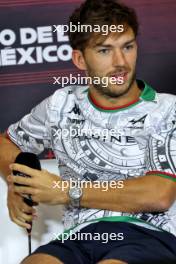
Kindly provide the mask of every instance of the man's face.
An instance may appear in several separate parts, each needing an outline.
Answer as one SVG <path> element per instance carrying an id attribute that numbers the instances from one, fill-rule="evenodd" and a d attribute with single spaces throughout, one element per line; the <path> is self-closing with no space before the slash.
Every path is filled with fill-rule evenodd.
<path id="1" fill-rule="evenodd" d="M 129 91 L 133 84 L 135 79 L 135 73 L 137 53 L 137 46 L 135 36 L 132 29 L 128 27 L 128 30 L 122 33 L 115 34 L 111 33 L 105 41 L 96 45 L 90 44 L 84 51 L 84 59 L 87 70 L 87 75 L 93 78 L 96 77 L 108 77 L 108 85 L 105 86 L 103 83 L 97 84 L 93 84 L 94 89 L 103 95 L 114 98 L 124 95 Z M 122 76 L 123 84 L 114 83 L 114 79 L 116 83 L 120 79 L 118 78 Z M 111 77 L 113 77 L 113 82 L 112 84 Z"/>

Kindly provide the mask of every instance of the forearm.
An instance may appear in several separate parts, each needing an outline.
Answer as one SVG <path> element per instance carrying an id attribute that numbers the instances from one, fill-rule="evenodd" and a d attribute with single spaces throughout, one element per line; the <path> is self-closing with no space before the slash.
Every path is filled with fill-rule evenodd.
<path id="1" fill-rule="evenodd" d="M 5 179 L 6 177 L 6 176 L 10 174 L 9 164 L 13 163 L 16 157 L 21 151 L 16 145 L 7 138 L 6 137 L 4 134 L 1 134 L 0 137 L 0 171 L 3 175 Z"/>
<path id="2" fill-rule="evenodd" d="M 81 201 L 81 206 L 89 208 L 96 208 L 109 210 L 113 211 L 128 212 L 128 213 L 133 212 L 152 212 L 159 211 L 157 212 L 165 211 L 170 204 L 176 199 L 175 195 L 169 198 L 166 194 L 171 187 L 169 181 L 164 178 L 157 176 L 152 175 L 150 176 L 145 176 L 138 178 L 127 180 L 124 181 L 124 188 L 109 188 L 107 191 L 103 191 L 103 188 L 83 188 L 83 195 Z"/>
<path id="3" fill-rule="evenodd" d="M 148 175 L 128 180 L 116 182 L 112 181 L 107 182 L 106 187 L 110 188 L 104 188 L 104 184 L 100 182 L 84 181 L 80 181 L 76 183 L 82 188 L 83 194 L 81 198 L 81 207 L 97 209 L 103 209 L 107 210 L 132 213 L 153 212 L 165 212 L 172 204 L 176 198 L 176 186 L 175 181 L 155 175 Z M 41 171 L 33 169 L 23 165 L 17 164 L 11 164 L 11 170 L 16 170 L 31 177 L 12 176 L 8 178 L 8 182 L 19 183 L 22 186 L 15 186 L 15 192 L 22 194 L 31 194 L 35 202 L 53 204 L 63 204 L 67 205 L 71 202 L 70 193 L 71 189 L 75 187 L 75 182 L 69 181 L 65 181 L 56 175 L 44 170 Z"/>

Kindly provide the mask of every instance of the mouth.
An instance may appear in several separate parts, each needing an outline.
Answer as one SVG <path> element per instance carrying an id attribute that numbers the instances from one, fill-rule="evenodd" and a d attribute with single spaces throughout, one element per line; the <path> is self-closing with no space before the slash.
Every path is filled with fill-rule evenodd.
<path id="1" fill-rule="evenodd" d="M 128 72 L 122 72 L 118 73 L 115 73 L 109 76 L 114 79 L 113 80 L 113 81 L 117 81 L 117 83 L 123 84 L 127 79 Z"/>

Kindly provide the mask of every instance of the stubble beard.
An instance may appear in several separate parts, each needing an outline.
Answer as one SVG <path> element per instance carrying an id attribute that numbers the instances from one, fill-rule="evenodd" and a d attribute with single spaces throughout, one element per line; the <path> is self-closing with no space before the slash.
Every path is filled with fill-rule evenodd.
<path id="1" fill-rule="evenodd" d="M 136 78 L 136 73 L 134 72 L 132 76 L 128 82 L 126 89 L 122 89 L 124 90 L 120 92 L 118 89 L 118 86 L 116 91 L 112 91 L 110 86 L 109 88 L 108 84 L 106 87 L 103 83 L 96 84 L 94 83 L 92 84 L 93 86 L 99 94 L 107 98 L 111 99 L 111 98 L 113 99 L 121 97 L 128 93 L 134 83 L 134 82 Z M 95 76 L 91 70 L 88 71 L 88 77 L 89 75 L 92 79 L 92 81 L 95 77 Z M 119 86 L 122 85 L 126 85 L 124 84 L 119 84 Z M 100 81 L 101 79 L 103 77 L 100 77 Z"/>

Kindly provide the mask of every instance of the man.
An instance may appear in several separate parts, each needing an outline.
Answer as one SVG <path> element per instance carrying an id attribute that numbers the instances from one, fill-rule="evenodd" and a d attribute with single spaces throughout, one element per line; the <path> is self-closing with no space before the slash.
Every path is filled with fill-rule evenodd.
<path id="1" fill-rule="evenodd" d="M 101 264 L 116 263 L 142 264 L 147 263 L 176 263 L 176 227 L 174 221 L 176 217 L 176 170 L 175 166 L 176 140 L 176 96 L 156 93 L 151 87 L 142 81 L 136 80 L 135 75 L 137 52 L 136 38 L 138 30 L 137 18 L 133 10 L 113 0 L 87 0 L 70 16 L 70 21 L 74 24 L 109 26 L 109 33 L 105 35 L 100 32 L 69 32 L 70 42 L 73 49 L 73 63 L 80 69 L 86 72 L 87 76 L 94 80 L 88 87 L 82 86 L 70 86 L 59 90 L 45 100 L 17 123 L 10 126 L 7 132 L 10 141 L 1 136 L 1 162 L 1 170 L 8 176 L 8 164 L 12 163 L 20 151 L 29 151 L 37 154 L 41 153 L 41 148 L 52 147 L 60 168 L 60 176 L 54 175 L 46 171 L 39 171 L 17 164 L 11 164 L 9 169 L 20 171 L 31 176 L 31 178 L 9 175 L 7 179 L 9 184 L 8 197 L 8 206 L 11 219 L 17 224 L 26 228 L 31 228 L 25 221 L 31 221 L 35 212 L 23 202 L 22 194 L 31 194 L 33 201 L 40 203 L 57 204 L 67 205 L 64 220 L 66 232 L 76 232 L 77 239 L 73 240 L 69 238 L 62 243 L 59 238 L 41 247 L 32 255 L 23 260 L 22 264 L 41 263 L 97 263 Z M 123 25 L 123 32 L 110 30 L 110 25 Z M 78 239 L 78 234 L 83 235 L 82 233 L 91 234 L 91 239 Z M 108 235 L 108 242 L 104 244 L 103 235 L 106 231 Z M 108 81 L 108 85 L 103 85 L 104 76 Z M 13 182 L 28 186 L 13 186 Z M 60 188 L 63 183 L 69 184 L 66 188 Z M 71 179 L 76 182 L 76 186 L 71 186 Z M 99 239 L 95 239 L 95 235 L 100 234 Z M 100 82 L 94 82 L 97 76 Z M 81 182 L 85 183 L 80 187 Z"/>

